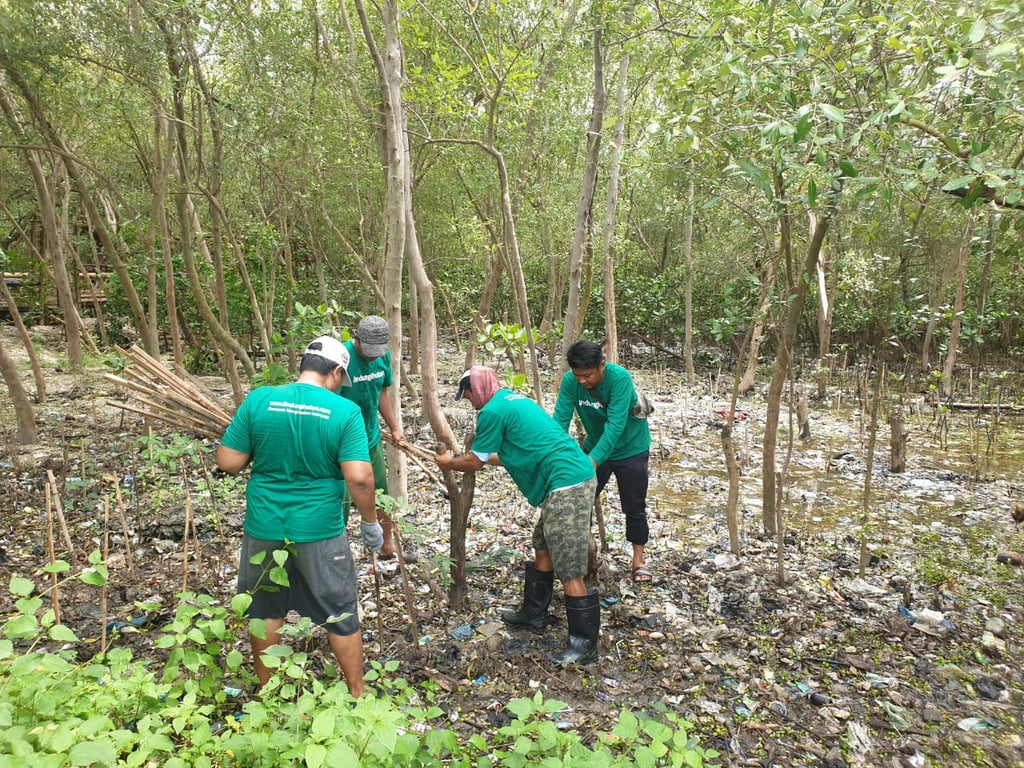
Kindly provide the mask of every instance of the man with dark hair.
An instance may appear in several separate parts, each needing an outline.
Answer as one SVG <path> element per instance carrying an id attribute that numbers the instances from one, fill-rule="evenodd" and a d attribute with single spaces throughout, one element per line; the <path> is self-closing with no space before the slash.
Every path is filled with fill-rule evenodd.
<path id="1" fill-rule="evenodd" d="M 388 495 L 387 469 L 378 414 L 382 417 L 397 445 L 406 442 L 402 426 L 392 407 L 389 390 L 393 382 L 391 353 L 388 346 L 390 331 L 387 321 L 381 316 L 369 315 L 361 320 L 345 346 L 350 356 L 348 371 L 353 384 L 342 389 L 341 395 L 359 406 L 363 417 L 376 489 Z M 386 560 L 394 557 L 395 549 L 393 538 L 394 524 L 391 518 L 381 510 L 377 512 L 382 526 L 384 541 L 379 557 Z"/>
<path id="2" fill-rule="evenodd" d="M 562 379 L 554 412 L 554 420 L 567 432 L 574 412 L 578 414 L 586 435 L 583 446 L 596 468 L 598 496 L 613 473 L 616 477 L 622 510 L 626 518 L 626 538 L 632 545 L 631 575 L 635 583 L 650 582 L 653 576 L 646 567 L 645 549 L 649 536 L 646 502 L 649 479 L 648 473 L 651 438 L 647 420 L 633 414 L 638 398 L 631 376 L 625 368 L 605 361 L 601 346 L 590 340 L 578 340 L 567 350 L 566 358 L 570 369 Z"/>
<path id="3" fill-rule="evenodd" d="M 331 649 L 354 697 L 365 692 L 362 643 L 358 620 L 356 576 L 346 531 L 348 508 L 342 504 L 347 488 L 361 516 L 361 536 L 365 547 L 378 552 L 382 543 L 382 531 L 376 517 L 373 476 L 359 407 L 337 395 L 339 388 L 352 384 L 347 371 L 350 356 L 341 341 L 324 335 L 306 346 L 296 383 L 255 389 L 245 398 L 228 427 L 216 452 L 219 468 L 235 475 L 251 463 L 251 474 L 246 489 L 247 506 L 241 550 L 237 591 L 253 596 L 246 615 L 263 621 L 265 632 L 251 624 L 250 638 L 256 673 L 262 687 L 271 676 L 262 656 L 269 647 L 278 643 L 286 614 L 292 609 L 326 628 Z M 276 564 L 273 553 L 286 550 L 287 587 L 272 581 L 269 573 Z"/>
<path id="4" fill-rule="evenodd" d="M 524 599 L 520 610 L 501 616 L 512 627 L 542 630 L 547 624 L 555 574 L 563 583 L 568 625 L 568 644 L 561 650 L 547 655 L 557 665 L 595 661 L 600 624 L 600 609 L 598 591 L 587 588 L 583 578 L 587 573 L 590 518 L 596 484 L 593 467 L 574 440 L 568 436 L 533 399 L 500 387 L 494 370 L 476 364 L 463 374 L 455 399 L 466 397 L 478 412 L 477 429 L 469 452 L 453 457 L 449 451 L 434 457 L 441 469 L 476 472 L 487 464 L 504 466 L 529 503 L 540 508 L 540 516 L 532 534 L 536 561 L 526 563 Z"/>

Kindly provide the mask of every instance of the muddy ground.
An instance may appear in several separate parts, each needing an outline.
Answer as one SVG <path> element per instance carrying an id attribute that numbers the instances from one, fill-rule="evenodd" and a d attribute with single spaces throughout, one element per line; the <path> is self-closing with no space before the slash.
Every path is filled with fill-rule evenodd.
<path id="1" fill-rule="evenodd" d="M 906 473 L 889 472 L 888 428 L 883 423 L 870 456 L 870 421 L 857 399 L 856 370 L 836 372 L 823 399 L 811 399 L 811 439 L 789 441 L 785 413 L 778 461 L 784 477 L 787 528 L 781 565 L 776 539 L 762 534 L 760 505 L 763 399 L 757 391 L 740 399 L 735 443 L 741 467 L 740 556 L 730 553 L 720 430 L 728 398 L 710 375 L 692 385 L 668 362 L 638 352 L 628 363 L 654 402 L 649 562 L 655 582 L 633 585 L 614 482 L 603 500 L 608 542 L 596 579 L 604 603 L 600 662 L 580 669 L 553 669 L 544 656 L 565 638 L 563 602 L 557 591 L 546 633 L 508 633 L 497 611 L 517 603 L 534 515 L 499 468 L 480 473 L 469 538 L 469 608 L 452 612 L 446 603 L 447 503 L 421 469 L 411 464 L 403 540 L 417 558 L 406 568 L 417 618 L 417 643 L 409 627 L 406 595 L 397 565 L 383 562 L 379 602 L 370 561 L 359 553 L 366 651 L 370 660 L 400 659 L 400 675 L 412 681 L 432 680 L 455 730 L 492 732 L 508 720 L 507 701 L 537 692 L 567 702 L 558 724 L 588 735 L 608 728 L 619 711 L 668 709 L 686 716 L 703 746 L 719 750 L 721 766 L 1024 766 L 1024 669 L 1024 569 L 999 562 L 1024 549 L 1024 534 L 1011 518 L 1015 504 L 1023 504 L 1021 417 L 1007 412 L 941 411 L 931 405 L 927 388 L 895 383 L 884 401 L 905 408 L 910 438 Z M 178 438 L 161 426 L 149 447 L 139 444 L 144 420 L 110 405 L 121 396 L 102 376 L 100 360 L 74 376 L 41 344 L 50 397 L 36 409 L 41 441 L 29 446 L 14 445 L 12 407 L 5 391 L 0 396 L 0 573 L 34 575 L 47 559 L 47 472 L 52 472 L 75 554 L 80 560 L 103 542 L 104 508 L 109 511 L 111 588 L 106 609 L 92 592 L 65 597 L 65 621 L 93 642 L 104 628 L 139 621 L 140 626 L 113 639 L 154 657 L 158 623 L 141 616 L 136 601 L 154 599 L 170 608 L 182 586 L 227 598 L 232 593 L 242 512 L 240 482 L 213 474 L 209 441 Z M 435 443 L 413 409 L 407 409 L 408 434 L 422 447 Z M 449 384 L 458 379 L 460 355 L 450 351 L 442 368 Z M 998 380 L 1005 403 L 1022 388 L 1013 375 Z M 451 408 L 457 433 L 472 422 L 467 406 Z M 198 538 L 183 543 L 185 509 L 197 520 Z M 7 349 L 18 355 L 17 340 L 4 328 Z M 994 389 L 969 392 L 975 403 L 995 393 Z M 56 530 L 57 556 L 66 554 L 65 538 Z M 37 328 L 39 341 L 56 337 L 53 329 Z M 185 472 L 173 456 L 185 447 Z M 324 654 L 327 645 L 319 636 L 312 646 Z"/>

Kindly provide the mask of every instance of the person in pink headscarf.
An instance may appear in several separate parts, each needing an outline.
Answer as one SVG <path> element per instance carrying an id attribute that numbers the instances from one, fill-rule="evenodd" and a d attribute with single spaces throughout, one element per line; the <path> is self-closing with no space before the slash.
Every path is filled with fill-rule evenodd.
<path id="1" fill-rule="evenodd" d="M 460 379 L 456 400 L 466 397 L 478 412 L 477 430 L 469 451 L 456 457 L 447 451 L 434 457 L 441 470 L 478 471 L 488 464 L 504 466 L 529 503 L 540 508 L 540 516 L 532 534 L 536 561 L 526 563 L 524 602 L 518 611 L 503 613 L 502 618 L 512 628 L 545 629 L 556 574 L 564 588 L 569 635 L 566 647 L 547 656 L 558 665 L 596 661 L 600 621 L 600 606 L 597 591 L 586 587 L 591 510 L 596 489 L 596 475 L 593 463 L 573 440 L 535 400 L 501 387 L 493 369 L 474 364 Z"/>

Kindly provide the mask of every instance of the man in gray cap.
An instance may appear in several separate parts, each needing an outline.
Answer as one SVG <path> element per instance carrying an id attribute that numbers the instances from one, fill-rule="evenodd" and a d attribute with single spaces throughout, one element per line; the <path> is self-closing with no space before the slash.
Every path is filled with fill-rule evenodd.
<path id="1" fill-rule="evenodd" d="M 387 471 L 378 414 L 382 417 L 397 444 L 406 442 L 401 422 L 397 417 L 391 403 L 389 389 L 393 382 L 391 353 L 388 346 L 390 331 L 387 321 L 382 317 L 370 314 L 362 319 L 345 346 L 350 355 L 348 370 L 353 384 L 342 391 L 342 396 L 358 404 L 363 417 L 376 488 L 388 495 Z M 378 510 L 384 534 L 384 544 L 378 556 L 383 559 L 393 558 L 395 551 L 393 534 L 395 525 L 389 516 Z"/>

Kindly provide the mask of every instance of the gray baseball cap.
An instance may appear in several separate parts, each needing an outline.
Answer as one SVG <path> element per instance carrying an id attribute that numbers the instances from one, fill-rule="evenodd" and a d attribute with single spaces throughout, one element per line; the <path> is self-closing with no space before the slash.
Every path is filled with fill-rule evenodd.
<path id="1" fill-rule="evenodd" d="M 360 321 L 353 336 L 359 340 L 361 353 L 366 357 L 373 358 L 383 356 L 388 350 L 388 344 L 390 333 L 387 321 L 382 317 L 375 315 L 370 315 Z"/>

